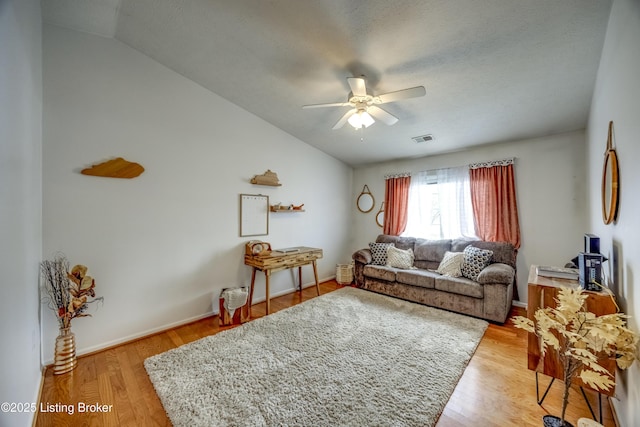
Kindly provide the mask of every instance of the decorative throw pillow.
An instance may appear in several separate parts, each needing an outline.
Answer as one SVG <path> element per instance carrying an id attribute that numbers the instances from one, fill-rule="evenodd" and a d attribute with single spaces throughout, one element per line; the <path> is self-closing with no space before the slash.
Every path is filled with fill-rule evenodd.
<path id="1" fill-rule="evenodd" d="M 392 246 L 388 248 L 387 253 L 387 266 L 402 269 L 413 269 L 414 258 L 414 254 L 412 249 L 403 250 L 396 248 Z"/>
<path id="2" fill-rule="evenodd" d="M 458 277 L 462 276 L 461 268 L 463 263 L 464 257 L 464 252 L 451 252 L 447 251 L 444 256 L 436 272 L 445 276 L 454 277 Z"/>
<path id="3" fill-rule="evenodd" d="M 371 254 L 373 259 L 372 264 L 375 265 L 385 265 L 387 261 L 387 251 L 389 247 L 395 247 L 395 243 L 369 243 Z"/>
<path id="4" fill-rule="evenodd" d="M 462 275 L 467 278 L 476 281 L 480 273 L 490 262 L 494 252 L 490 250 L 485 250 L 471 246 L 467 246 L 464 250 L 464 258 L 461 269 Z"/>

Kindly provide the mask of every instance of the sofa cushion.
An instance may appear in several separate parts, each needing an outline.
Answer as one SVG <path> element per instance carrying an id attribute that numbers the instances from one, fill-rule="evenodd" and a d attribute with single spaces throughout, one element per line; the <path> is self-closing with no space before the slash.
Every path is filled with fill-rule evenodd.
<path id="1" fill-rule="evenodd" d="M 394 245 L 393 243 L 369 243 L 370 250 L 372 257 L 372 264 L 377 265 L 385 265 L 387 261 L 387 252 L 388 248 Z"/>
<path id="2" fill-rule="evenodd" d="M 390 267 L 373 265 L 366 265 L 363 270 L 364 276 L 392 282 L 396 280 L 396 270 Z"/>
<path id="3" fill-rule="evenodd" d="M 483 285 L 469 279 L 462 277 L 456 278 L 445 276 L 440 276 L 435 279 L 435 289 L 451 293 L 477 298 L 483 298 L 484 293 Z"/>
<path id="4" fill-rule="evenodd" d="M 439 266 L 439 261 L 421 261 L 416 259 L 415 261 L 414 259 L 414 266 L 420 269 L 435 271 Z"/>
<path id="5" fill-rule="evenodd" d="M 410 248 L 414 250 L 414 245 L 417 239 L 413 237 L 405 237 L 395 236 L 382 234 L 377 237 L 376 242 L 381 243 L 393 243 L 395 247 L 406 250 Z"/>
<path id="6" fill-rule="evenodd" d="M 444 256 L 436 272 L 442 275 L 453 277 L 458 277 L 462 276 L 461 268 L 464 258 L 464 254 L 461 252 L 451 252 L 447 251 Z"/>
<path id="7" fill-rule="evenodd" d="M 357 262 L 359 262 L 364 264 L 368 264 L 372 262 L 372 257 L 370 249 L 360 249 L 353 254 L 352 259 Z"/>
<path id="8" fill-rule="evenodd" d="M 440 275 L 436 273 L 425 270 L 417 269 L 408 271 L 404 270 L 396 272 L 396 280 L 397 282 L 419 287 L 430 288 L 435 288 L 435 281 L 436 277 L 440 277 Z"/>
<path id="9" fill-rule="evenodd" d="M 489 250 L 485 250 L 472 246 L 467 246 L 464 250 L 464 260 L 461 268 L 462 274 L 465 278 L 476 281 L 480 273 L 491 261 L 493 252 Z"/>
<path id="10" fill-rule="evenodd" d="M 514 268 L 506 264 L 500 263 L 493 263 L 482 270 L 478 276 L 477 281 L 482 284 L 499 283 L 508 285 L 512 283 L 514 278 L 515 272 Z"/>
<path id="11" fill-rule="evenodd" d="M 491 250 L 493 253 L 491 263 L 501 263 L 506 264 L 516 269 L 516 258 L 517 252 L 511 243 L 503 242 L 492 242 L 479 241 L 470 243 L 472 246 L 487 250 Z"/>
<path id="12" fill-rule="evenodd" d="M 455 252 L 463 252 L 465 248 L 473 243 L 480 242 L 479 240 L 473 240 L 465 238 L 459 238 L 457 239 L 453 239 L 451 242 L 451 247 L 450 251 Z"/>
<path id="13" fill-rule="evenodd" d="M 451 250 L 451 240 L 429 240 L 420 238 L 416 240 L 414 252 L 416 260 L 425 261 L 440 262 L 443 258 L 446 252 Z"/>
<path id="14" fill-rule="evenodd" d="M 412 249 L 408 249 L 404 250 L 390 246 L 387 251 L 387 266 L 402 269 L 411 269 L 415 268 L 413 264 L 414 264 L 414 255 Z"/>
<path id="15" fill-rule="evenodd" d="M 472 240 L 461 238 L 452 240 L 451 247 L 451 252 L 461 252 L 469 245 L 482 249 L 494 251 L 493 252 L 492 262 L 497 263 L 503 263 L 509 265 L 514 268 L 516 268 L 516 258 L 517 252 L 511 243 L 503 242 L 492 242 L 477 240 Z"/>

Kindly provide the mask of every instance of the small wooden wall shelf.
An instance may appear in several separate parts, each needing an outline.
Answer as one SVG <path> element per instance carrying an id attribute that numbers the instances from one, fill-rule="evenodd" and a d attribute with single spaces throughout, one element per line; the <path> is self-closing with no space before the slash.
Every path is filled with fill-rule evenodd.
<path id="1" fill-rule="evenodd" d="M 285 206 L 273 205 L 271 206 L 270 207 L 270 212 L 279 213 L 301 212 L 302 212 L 306 211 L 301 207 L 304 205 L 297 206 L 289 205 Z"/>
<path id="2" fill-rule="evenodd" d="M 125 160 L 124 158 L 119 157 L 114 159 L 98 164 L 92 166 L 81 171 L 81 174 L 86 175 L 113 178 L 121 178 L 130 179 L 138 176 L 144 172 L 144 167 L 137 163 Z"/>

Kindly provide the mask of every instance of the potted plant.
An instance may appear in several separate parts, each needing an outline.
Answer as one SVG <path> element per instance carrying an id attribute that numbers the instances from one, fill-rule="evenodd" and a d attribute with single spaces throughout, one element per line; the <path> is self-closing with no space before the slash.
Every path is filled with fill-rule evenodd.
<path id="1" fill-rule="evenodd" d="M 599 362 L 608 358 L 615 358 L 617 365 L 620 369 L 628 369 L 638 357 L 637 348 L 638 336 L 626 326 L 627 315 L 620 313 L 598 316 L 583 307 L 587 296 L 581 288 L 563 288 L 559 291 L 556 308 L 546 307 L 538 309 L 535 313 L 535 321 L 522 316 L 513 317 L 514 326 L 535 334 L 540 338 L 542 356 L 549 350 L 556 351 L 564 371 L 564 390 L 561 417 L 547 415 L 543 418 L 545 427 L 566 427 L 573 426 L 564 419 L 569 398 L 569 390 L 573 380 L 577 375 L 586 385 L 599 390 L 608 390 L 615 384 L 611 375 Z"/>

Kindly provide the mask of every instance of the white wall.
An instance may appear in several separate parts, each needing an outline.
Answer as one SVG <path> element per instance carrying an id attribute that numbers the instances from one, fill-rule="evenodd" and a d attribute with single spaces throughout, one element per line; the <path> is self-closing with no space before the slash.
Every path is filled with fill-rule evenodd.
<path id="1" fill-rule="evenodd" d="M 640 199 L 638 191 L 640 184 L 640 170 L 637 163 L 640 155 L 640 53 L 640 0 L 614 0 L 593 98 L 587 135 L 588 157 L 589 208 L 591 229 L 601 238 L 601 251 L 611 259 L 605 265 L 610 278 L 610 284 L 616 293 L 622 310 L 631 316 L 630 327 L 640 333 L 640 232 L 638 217 L 640 210 Z M 606 145 L 608 124 L 611 119 L 614 123 L 614 142 L 620 164 L 620 201 L 618 219 L 614 224 L 604 225 L 601 213 L 601 176 Z M 616 394 L 619 400 L 612 400 L 622 427 L 637 426 L 640 421 L 640 365 L 636 364 L 627 371 L 620 373 L 617 379 Z"/>
<path id="2" fill-rule="evenodd" d="M 384 176 L 389 173 L 412 172 L 465 165 L 470 163 L 515 157 L 516 184 L 521 234 L 521 246 L 517 259 L 517 272 L 519 300 L 525 304 L 527 300 L 527 278 L 530 264 L 564 265 L 582 249 L 582 235 L 588 231 L 585 199 L 584 132 L 578 131 L 536 139 L 491 145 L 449 154 L 402 161 L 394 161 L 357 169 L 354 173 L 354 201 L 365 184 L 369 186 L 376 199 L 376 208 L 366 215 L 356 211 L 352 217 L 352 239 L 350 243 L 352 250 L 364 247 L 383 231 L 375 222 L 375 216 L 384 198 Z"/>
<path id="3" fill-rule="evenodd" d="M 250 283 L 250 269 L 243 264 L 244 243 L 256 237 L 239 237 L 239 194 L 269 194 L 271 203 L 305 203 L 306 213 L 270 214 L 269 236 L 257 237 L 277 247 L 300 245 L 322 247 L 325 257 L 318 263 L 321 280 L 335 276 L 335 264 L 349 258 L 345 250 L 351 203 L 351 168 L 256 117 L 118 41 L 46 25 L 44 29 L 44 142 L 43 257 L 50 257 L 58 250 L 66 254 L 71 263 L 84 263 L 95 278 L 97 294 L 104 296 L 104 305 L 92 310 L 93 318 L 74 319 L 73 326 L 80 353 L 114 343 L 217 311 L 217 304 L 211 304 L 223 287 Z M 80 169 L 116 156 L 141 163 L 146 170 L 140 177 L 130 180 L 90 177 L 79 174 Z M 51 360 L 54 339 L 57 332 L 53 314 L 44 309 L 44 360 Z M 273 275 L 271 296 L 290 291 L 295 283 L 290 270 Z M 248 180 L 270 169 L 278 173 L 282 187 L 254 186 Z M 264 299 L 264 275 L 258 275 L 254 301 Z M 303 267 L 303 283 L 312 283 L 311 267 Z"/>
<path id="4" fill-rule="evenodd" d="M 38 313 L 39 303 L 38 284 L 42 229 L 41 215 L 42 77 L 41 23 L 40 2 L 36 0 L 0 0 L 0 246 L 1 250 L 0 263 L 0 339 L 2 343 L 0 354 L 0 402 L 19 403 L 36 402 L 40 383 L 40 333 Z M 22 426 L 30 424 L 33 414 L 29 412 L 11 413 L 0 411 L 0 426 Z"/>

